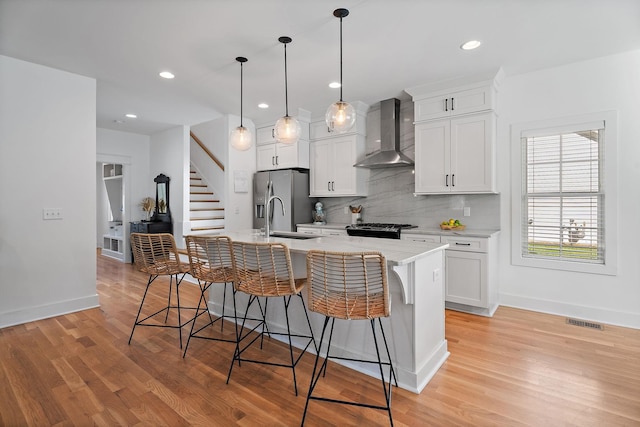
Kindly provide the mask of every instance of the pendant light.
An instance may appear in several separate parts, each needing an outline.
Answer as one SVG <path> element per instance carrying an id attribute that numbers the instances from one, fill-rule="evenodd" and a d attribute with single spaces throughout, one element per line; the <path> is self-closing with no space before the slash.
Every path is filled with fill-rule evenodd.
<path id="1" fill-rule="evenodd" d="M 349 12 L 347 9 L 341 8 L 334 10 L 333 15 L 340 19 L 340 100 L 330 106 L 327 110 L 325 117 L 326 123 L 329 129 L 332 131 L 340 133 L 345 132 L 352 128 L 355 123 L 356 117 L 353 106 L 348 103 L 343 101 L 342 80 L 342 60 L 343 56 L 342 51 L 342 21 L 344 17 L 348 16 Z"/>
<path id="2" fill-rule="evenodd" d="M 283 43 L 284 47 L 285 83 L 285 116 L 278 119 L 275 125 L 275 137 L 278 142 L 289 144 L 294 144 L 299 140 L 301 133 L 301 128 L 300 124 L 296 118 L 289 116 L 288 111 L 288 95 L 287 72 L 287 63 L 286 50 L 287 44 L 293 40 L 289 37 L 283 36 L 278 39 L 279 42 Z"/>
<path id="3" fill-rule="evenodd" d="M 249 60 L 244 57 L 237 57 L 236 61 L 240 63 L 240 99 L 241 103 L 240 110 L 240 125 L 233 130 L 231 134 L 231 146 L 237 150 L 242 151 L 248 150 L 252 145 L 252 136 L 250 130 L 243 126 L 243 77 L 243 64 Z"/>

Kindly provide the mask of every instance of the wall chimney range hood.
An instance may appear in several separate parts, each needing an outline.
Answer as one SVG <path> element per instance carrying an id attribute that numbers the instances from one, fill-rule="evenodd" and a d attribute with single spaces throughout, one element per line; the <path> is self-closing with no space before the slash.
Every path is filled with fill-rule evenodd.
<path id="1" fill-rule="evenodd" d="M 381 146 L 381 151 L 366 158 L 361 162 L 353 166 L 375 169 L 373 168 L 381 168 L 407 166 L 413 166 L 414 162 L 409 158 L 400 152 L 400 100 L 395 98 L 385 100 L 381 101 L 380 106 Z"/>

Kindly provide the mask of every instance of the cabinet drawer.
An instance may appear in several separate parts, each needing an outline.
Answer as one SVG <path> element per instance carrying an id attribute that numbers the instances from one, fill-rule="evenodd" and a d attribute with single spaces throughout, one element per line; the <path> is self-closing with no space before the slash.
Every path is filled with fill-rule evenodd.
<path id="1" fill-rule="evenodd" d="M 297 227 L 297 232 L 307 234 L 319 235 L 322 234 L 322 229 L 318 228 L 304 227 Z"/>
<path id="2" fill-rule="evenodd" d="M 404 240 L 417 242 L 440 243 L 441 239 L 439 235 L 412 234 L 408 233 L 401 233 L 401 240 Z"/>
<path id="3" fill-rule="evenodd" d="M 466 251 L 473 252 L 488 252 L 488 239 L 484 238 L 478 238 L 455 236 L 441 236 L 441 243 L 449 243 L 449 247 L 448 250 Z"/>

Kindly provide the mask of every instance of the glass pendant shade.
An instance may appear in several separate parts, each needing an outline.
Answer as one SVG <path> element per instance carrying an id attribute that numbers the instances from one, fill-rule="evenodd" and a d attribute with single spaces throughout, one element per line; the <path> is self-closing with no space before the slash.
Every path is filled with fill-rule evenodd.
<path id="1" fill-rule="evenodd" d="M 243 126 L 238 126 L 232 131 L 231 136 L 231 146 L 235 149 L 241 151 L 245 151 L 252 147 L 252 135 L 250 130 Z"/>
<path id="2" fill-rule="evenodd" d="M 340 133 L 345 132 L 351 129 L 355 123 L 356 117 L 354 109 L 349 103 L 343 101 L 342 84 L 343 68 L 342 23 L 343 18 L 349 15 L 349 10 L 342 8 L 334 10 L 333 15 L 340 19 L 340 100 L 330 106 L 327 110 L 325 117 L 326 125 L 331 131 Z"/>
<path id="3" fill-rule="evenodd" d="M 241 76 L 240 81 L 240 125 L 231 132 L 230 139 L 230 143 L 233 148 L 240 151 L 245 151 L 252 147 L 252 135 L 250 130 L 243 126 L 243 119 L 242 115 L 243 111 L 243 64 L 248 61 L 246 57 L 237 57 L 236 61 L 240 63 Z"/>
<path id="4" fill-rule="evenodd" d="M 287 144 L 292 144 L 296 143 L 299 139 L 301 134 L 301 126 L 299 122 L 296 118 L 289 116 L 284 116 L 277 120 L 274 131 L 276 140 L 279 142 Z"/>
<path id="5" fill-rule="evenodd" d="M 287 53 L 286 49 L 288 42 L 289 44 L 292 40 L 289 36 L 283 36 L 278 39 L 279 42 L 283 43 L 284 49 L 285 90 L 285 115 L 276 121 L 274 135 L 277 141 L 286 144 L 292 144 L 297 143 L 301 135 L 301 127 L 299 121 L 295 118 L 288 115 L 288 90 L 287 67 Z"/>
<path id="6" fill-rule="evenodd" d="M 327 110 L 325 117 L 326 123 L 328 127 L 331 131 L 340 133 L 345 132 L 351 129 L 355 123 L 356 119 L 356 115 L 353 106 L 346 102 L 342 101 L 338 101 L 330 106 Z"/>

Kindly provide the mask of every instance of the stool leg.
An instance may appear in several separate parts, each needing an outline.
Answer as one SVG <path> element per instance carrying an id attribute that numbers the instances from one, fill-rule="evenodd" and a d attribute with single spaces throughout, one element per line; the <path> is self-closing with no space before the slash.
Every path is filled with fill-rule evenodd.
<path id="1" fill-rule="evenodd" d="M 171 304 L 171 296 L 173 284 L 173 275 L 170 275 L 170 285 L 168 295 L 167 312 L 165 318 L 165 323 L 166 323 L 168 319 L 168 315 L 170 310 Z"/>
<path id="2" fill-rule="evenodd" d="M 290 303 L 291 296 L 283 296 L 283 300 L 285 309 L 285 314 L 287 329 L 287 335 L 289 344 L 289 348 L 291 364 L 293 375 L 294 387 L 295 395 L 298 396 L 297 385 L 295 367 L 295 362 L 292 344 L 291 334 L 290 327 L 288 312 L 289 303 Z"/>
<path id="3" fill-rule="evenodd" d="M 379 349 L 378 342 L 375 331 L 375 319 L 371 319 L 370 322 L 376 350 L 376 353 L 378 360 L 379 369 L 381 377 L 381 381 L 386 403 L 386 408 L 388 413 L 391 427 L 393 423 L 391 411 L 391 379 L 390 379 L 388 392 L 384 377 L 384 372 Z"/>
<path id="4" fill-rule="evenodd" d="M 144 302 L 150 286 L 153 281 L 156 278 L 153 276 L 149 276 L 148 282 L 137 314 L 131 333 L 128 343 L 130 345 L 131 340 L 133 336 L 135 329 L 138 324 L 138 322 Z"/>
<path id="5" fill-rule="evenodd" d="M 309 401 L 312 395 L 314 389 L 323 371 L 323 367 L 325 367 L 328 359 L 328 357 L 324 359 L 323 363 L 318 371 L 318 365 L 320 357 L 320 351 L 317 351 L 313 371 L 311 377 L 309 389 L 306 401 L 302 419 L 301 424 L 302 427 L 305 421 L 306 415 L 308 409 Z M 330 318 L 331 317 L 325 316 L 325 318 L 321 335 L 320 342 L 317 348 L 321 349 L 325 334 Z M 316 371 L 318 373 L 316 376 Z M 330 319 L 334 320 L 333 318 Z M 328 348 L 327 353 L 328 354 Z"/>
<path id="6" fill-rule="evenodd" d="M 196 314 L 193 320 L 188 339 L 184 349 L 183 358 L 184 358 L 188 349 L 190 341 L 194 331 L 197 319 L 200 315 L 205 313 L 200 313 L 200 308 L 203 300 L 205 304 L 205 311 L 209 314 L 210 324 L 212 323 L 212 319 L 210 314 L 206 306 L 206 301 L 205 292 L 211 284 L 206 282 L 205 281 L 204 286 L 198 278 L 198 283 L 200 287 L 201 294 L 196 311 Z"/>
<path id="7" fill-rule="evenodd" d="M 312 327 L 310 321 L 304 299 L 301 293 L 297 294 L 300 298 L 304 311 L 309 328 L 311 336 L 311 339 L 314 345 L 317 354 L 319 352 L 319 348 L 315 340 Z"/>
<path id="8" fill-rule="evenodd" d="M 390 381 L 388 382 L 391 382 L 391 377 L 393 377 L 394 381 L 396 387 L 398 387 L 397 378 L 395 371 L 391 362 L 392 361 L 384 330 L 381 320 L 381 318 L 378 318 L 379 323 L 382 334 L 387 355 L 390 365 Z"/>

